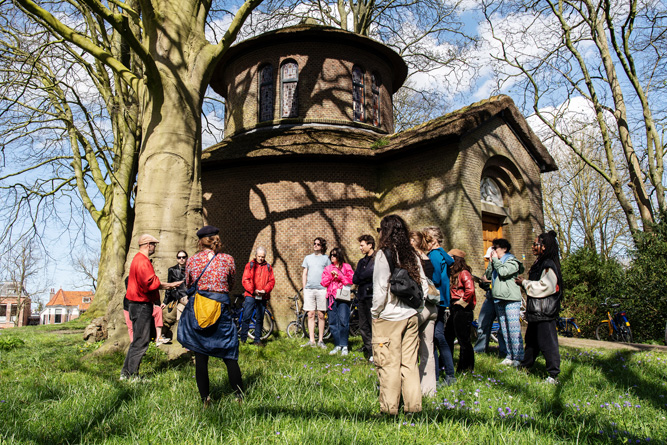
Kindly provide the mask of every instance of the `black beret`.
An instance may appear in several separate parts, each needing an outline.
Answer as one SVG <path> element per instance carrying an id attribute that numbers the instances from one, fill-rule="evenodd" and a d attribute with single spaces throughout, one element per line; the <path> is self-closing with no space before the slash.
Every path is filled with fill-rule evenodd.
<path id="1" fill-rule="evenodd" d="M 215 226 L 207 225 L 198 230 L 196 233 L 199 239 L 210 236 L 213 236 L 219 233 L 219 229 Z"/>

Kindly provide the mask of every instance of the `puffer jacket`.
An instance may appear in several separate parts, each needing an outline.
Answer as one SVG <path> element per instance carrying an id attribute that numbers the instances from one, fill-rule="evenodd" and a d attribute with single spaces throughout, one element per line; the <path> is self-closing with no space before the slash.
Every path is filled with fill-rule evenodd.
<path id="1" fill-rule="evenodd" d="M 524 266 L 514 255 L 507 253 L 500 259 L 494 258 L 489 264 L 485 272 L 486 278 L 492 281 L 491 286 L 492 295 L 494 299 L 510 301 L 521 301 L 521 291 L 519 286 L 514 281 L 517 276 L 524 272 Z"/>
<path id="2" fill-rule="evenodd" d="M 242 283 L 245 290 L 245 296 L 254 296 L 254 292 L 257 290 L 264 290 L 263 300 L 270 300 L 270 294 L 275 284 L 274 274 L 271 265 L 266 262 L 259 264 L 253 260 L 248 263 L 245 267 L 242 280 Z"/>

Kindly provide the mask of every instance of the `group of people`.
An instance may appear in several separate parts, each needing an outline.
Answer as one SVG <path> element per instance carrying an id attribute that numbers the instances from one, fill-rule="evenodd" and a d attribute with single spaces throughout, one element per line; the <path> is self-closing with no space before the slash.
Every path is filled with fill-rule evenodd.
<path id="1" fill-rule="evenodd" d="M 397 414 L 402 397 L 405 412 L 421 412 L 422 396 L 434 394 L 438 387 L 456 382 L 455 373 L 474 370 L 475 352 L 486 352 L 491 322 L 498 317 L 502 339 L 501 350 L 506 352 L 502 365 L 530 368 L 541 351 L 545 356 L 550 383 L 557 383 L 560 363 L 556 326 L 562 293 L 562 282 L 557 241 L 554 232 L 543 233 L 533 242 L 533 253 L 537 259 L 525 280 L 521 275 L 524 266 L 510 251 L 512 245 L 505 239 L 495 239 L 487 254 L 489 262 L 483 278 L 474 277 L 461 249 L 443 250 L 444 236 L 438 227 L 432 226 L 413 232 L 399 215 L 388 215 L 383 218 L 378 229 L 378 243 L 370 234 L 357 238 L 362 256 L 353 270 L 342 247 L 333 247 L 327 256 L 327 241 L 321 237 L 314 238 L 312 253 L 304 258 L 302 276 L 304 309 L 308 314 L 309 341 L 302 346 L 327 348 L 323 341 L 326 311 L 334 344 L 329 354 L 349 355 L 350 286 L 355 285 L 362 342 L 361 352 L 375 365 L 379 381 L 381 412 Z M 195 355 L 197 385 L 204 406 L 210 405 L 208 356 L 221 357 L 227 368 L 230 384 L 240 400 L 243 394 L 243 381 L 238 363 L 239 341 L 246 342 L 252 313 L 256 314 L 256 332 L 261 332 L 264 311 L 275 283 L 273 270 L 266 260 L 266 250 L 260 247 L 243 271 L 244 313 L 239 334 L 232 319 L 229 295 L 234 283 L 235 266 L 233 257 L 223 252 L 218 228 L 206 225 L 198 231 L 198 252 L 190 258 L 184 250 L 177 254 L 178 264 L 169 269 L 169 282 L 163 285 L 155 274 L 149 258 L 159 241 L 150 235 L 139 237 L 139 250 L 131 264 L 127 288 L 128 329 L 132 325 L 131 343 L 121 373 L 121 379 L 137 378 L 140 361 L 149 346 L 151 319 L 159 300 L 159 289 L 168 289 L 162 307 L 177 308 L 173 318 L 179 320 L 178 341 Z M 417 309 L 392 292 L 391 281 L 395 268 L 402 268 L 422 288 L 423 304 Z M 475 281 L 488 292 L 480 313 L 478 343 L 473 347 L 470 334 L 476 300 Z M 521 286 L 528 296 L 525 316 L 528 323 L 524 348 L 520 327 Z M 461 348 L 455 372 L 453 357 L 455 339 Z M 261 346 L 260 335 L 255 335 L 254 342 Z"/>
<path id="2" fill-rule="evenodd" d="M 151 235 L 142 235 L 139 239 L 139 251 L 133 259 L 128 277 L 126 298 L 128 311 L 127 318 L 131 341 L 121 373 L 121 380 L 138 379 L 139 365 L 149 346 L 153 312 L 166 308 L 175 320 L 179 320 L 177 337 L 180 344 L 195 354 L 195 376 L 202 403 L 206 406 L 211 404 L 208 368 L 208 357 L 220 357 L 226 365 L 230 384 L 240 400 L 243 395 L 243 385 L 241 371 L 238 364 L 239 340 L 247 341 L 249 324 L 254 311 L 256 315 L 256 332 L 261 332 L 264 311 L 275 283 L 273 269 L 266 261 L 266 249 L 260 247 L 256 249 L 255 258 L 245 266 L 242 281 L 244 289 L 244 314 L 239 335 L 232 317 L 229 294 L 234 285 L 235 263 L 232 256 L 223 252 L 223 247 L 219 235 L 219 229 L 213 226 L 206 226 L 198 230 L 198 252 L 191 257 L 184 250 L 177 253 L 178 264 L 168 270 L 168 284 L 160 283 L 149 258 L 154 252 L 159 241 Z M 166 289 L 164 303 L 159 303 L 159 289 Z M 254 343 L 262 347 L 261 335 L 255 335 Z M 167 343 L 158 333 L 156 337 L 158 344 Z"/>

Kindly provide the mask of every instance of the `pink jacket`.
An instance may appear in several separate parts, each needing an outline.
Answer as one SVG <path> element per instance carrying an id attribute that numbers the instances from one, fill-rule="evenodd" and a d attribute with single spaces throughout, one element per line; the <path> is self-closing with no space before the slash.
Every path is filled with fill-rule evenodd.
<path id="1" fill-rule="evenodd" d="M 322 274 L 321 285 L 327 287 L 328 307 L 331 309 L 337 290 L 341 288 L 345 285 L 351 285 L 353 280 L 354 272 L 351 266 L 347 263 L 343 263 L 340 269 L 332 264 L 326 266 Z M 332 273 L 334 269 L 340 271 L 335 279 Z"/>

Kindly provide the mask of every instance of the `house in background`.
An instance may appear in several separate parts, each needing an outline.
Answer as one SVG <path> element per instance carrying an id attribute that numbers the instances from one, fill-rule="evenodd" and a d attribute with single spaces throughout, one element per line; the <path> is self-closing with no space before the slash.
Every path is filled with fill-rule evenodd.
<path id="1" fill-rule="evenodd" d="M 31 299 L 25 294 L 25 290 L 21 288 L 20 283 L 11 282 L 0 282 L 0 329 L 11 328 L 17 326 L 27 326 L 31 310 Z"/>
<path id="2" fill-rule="evenodd" d="M 40 324 L 44 325 L 49 324 L 58 324 L 74 320 L 84 313 L 89 307 L 94 297 L 93 291 L 65 291 L 60 289 L 56 292 L 51 288 L 50 300 L 40 314 Z"/>

